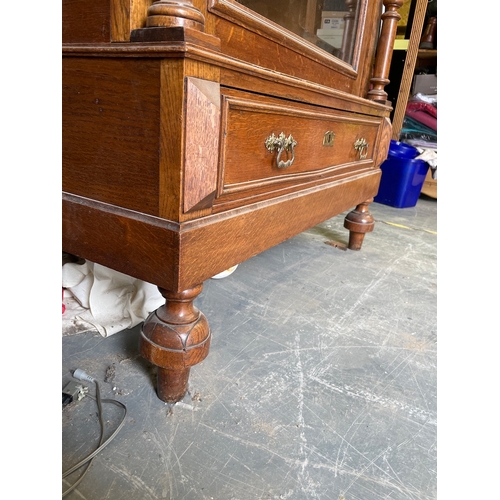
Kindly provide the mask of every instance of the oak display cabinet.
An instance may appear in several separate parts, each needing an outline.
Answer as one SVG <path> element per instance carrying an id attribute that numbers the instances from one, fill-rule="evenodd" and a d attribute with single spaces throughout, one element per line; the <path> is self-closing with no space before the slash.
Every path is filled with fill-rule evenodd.
<path id="1" fill-rule="evenodd" d="M 350 249 L 359 250 L 365 235 L 375 225 L 368 207 L 377 191 L 391 136 L 390 108 L 385 91 L 401 0 L 346 0 L 342 41 L 334 46 L 317 35 L 324 6 L 320 0 L 158 0 L 63 0 L 62 22 L 63 136 L 63 197 L 62 250 L 157 285 L 167 302 L 144 321 L 140 337 L 140 353 L 158 368 L 157 395 L 164 402 L 178 402 L 186 393 L 190 368 L 208 356 L 211 334 L 207 319 L 193 304 L 207 279 L 327 219 L 353 208 L 345 219 Z"/>

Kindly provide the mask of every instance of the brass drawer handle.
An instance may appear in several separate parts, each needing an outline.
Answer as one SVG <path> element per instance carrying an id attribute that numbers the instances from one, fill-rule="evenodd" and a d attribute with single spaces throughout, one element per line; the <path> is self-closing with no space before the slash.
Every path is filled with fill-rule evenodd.
<path id="1" fill-rule="evenodd" d="M 285 135 L 282 131 L 277 138 L 274 133 L 265 140 L 265 145 L 268 151 L 273 152 L 277 149 L 278 153 L 276 159 L 276 164 L 278 168 L 286 168 L 292 165 L 294 161 L 295 157 L 294 153 L 294 149 L 297 143 L 291 135 L 285 138 Z M 280 160 L 281 156 L 285 150 L 288 158 L 288 153 L 291 153 L 291 158 L 285 161 Z"/>
<path id="2" fill-rule="evenodd" d="M 354 149 L 359 152 L 359 158 L 364 160 L 367 156 L 368 149 L 369 145 L 366 140 L 367 139 L 362 138 L 358 139 L 354 142 Z"/>

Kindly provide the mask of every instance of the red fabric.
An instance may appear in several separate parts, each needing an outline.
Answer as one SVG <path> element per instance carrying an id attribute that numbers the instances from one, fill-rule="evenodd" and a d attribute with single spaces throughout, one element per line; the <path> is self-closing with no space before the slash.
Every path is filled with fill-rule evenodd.
<path id="1" fill-rule="evenodd" d="M 423 111 L 419 111 L 407 110 L 405 115 L 430 128 L 435 131 L 437 131 L 437 119 L 433 117 L 427 113 Z"/>
<path id="2" fill-rule="evenodd" d="M 436 118 L 437 118 L 437 108 L 431 104 L 421 101 L 411 101 L 407 103 L 407 109 L 418 111 L 424 111 Z"/>
<path id="3" fill-rule="evenodd" d="M 407 104 L 405 115 L 409 117 L 430 128 L 435 131 L 437 131 L 437 109 L 431 104 L 419 101 L 410 101 Z"/>

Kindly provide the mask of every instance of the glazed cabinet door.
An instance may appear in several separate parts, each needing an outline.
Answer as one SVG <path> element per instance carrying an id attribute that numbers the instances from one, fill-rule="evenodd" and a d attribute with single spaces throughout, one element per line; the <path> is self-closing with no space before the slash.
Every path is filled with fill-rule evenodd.
<path id="1" fill-rule="evenodd" d="M 382 12 L 382 1 L 364 0 L 208 0 L 208 12 L 215 17 L 215 33 L 220 39 L 224 53 L 255 66 L 255 71 L 263 68 L 296 78 L 357 95 L 366 95 L 370 70 L 372 65 L 380 26 L 378 21 Z"/>

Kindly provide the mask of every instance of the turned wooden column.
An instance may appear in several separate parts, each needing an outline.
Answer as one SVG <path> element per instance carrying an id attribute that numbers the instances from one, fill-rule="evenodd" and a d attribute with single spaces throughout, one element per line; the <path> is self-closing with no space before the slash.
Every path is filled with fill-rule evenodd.
<path id="1" fill-rule="evenodd" d="M 132 30 L 130 36 L 130 42 L 155 42 L 188 41 L 208 47 L 220 51 L 220 40 L 212 35 L 205 33 L 205 18 L 201 11 L 194 6 L 191 0 L 159 0 L 152 3 L 147 10 L 147 16 L 144 27 Z"/>
<path id="2" fill-rule="evenodd" d="M 346 216 L 344 222 L 344 227 L 350 230 L 348 248 L 352 250 L 360 250 L 366 233 L 373 231 L 374 225 L 374 219 L 368 209 L 368 205 L 373 201 L 373 198 L 357 205 L 355 209 Z"/>
<path id="3" fill-rule="evenodd" d="M 382 26 L 378 42 L 374 69 L 373 70 L 373 76 L 370 80 L 372 87 L 367 96 L 370 100 L 386 102 L 387 94 L 384 89 L 386 85 L 390 82 L 388 78 L 392 58 L 394 43 L 396 36 L 397 25 L 401 17 L 397 10 L 404 4 L 403 0 L 384 0 L 385 12 L 381 15 L 382 22 Z"/>
<path id="4" fill-rule="evenodd" d="M 356 25 L 355 23 L 356 11 L 358 4 L 358 0 L 345 0 L 345 4 L 348 10 L 348 13 L 344 15 L 344 29 L 341 48 L 340 53 L 340 58 L 347 62 L 351 62 L 353 47 L 354 49 L 354 37 Z"/>
<path id="5" fill-rule="evenodd" d="M 146 27 L 168 27 L 181 26 L 194 28 L 203 31 L 205 19 L 202 13 L 196 9 L 190 0 L 158 0 L 149 7 L 147 13 Z"/>
<path id="6" fill-rule="evenodd" d="M 193 288 L 180 292 L 173 292 L 159 288 L 160 292 L 166 298 L 166 303 L 150 315 L 143 324 L 140 339 L 140 353 L 147 360 L 158 367 L 157 382 L 157 394 L 160 399 L 169 403 L 179 402 L 187 392 L 189 375 L 191 366 L 198 364 L 208 355 L 211 337 L 211 332 L 206 318 L 192 303 L 202 290 L 203 285 L 199 285 Z"/>

